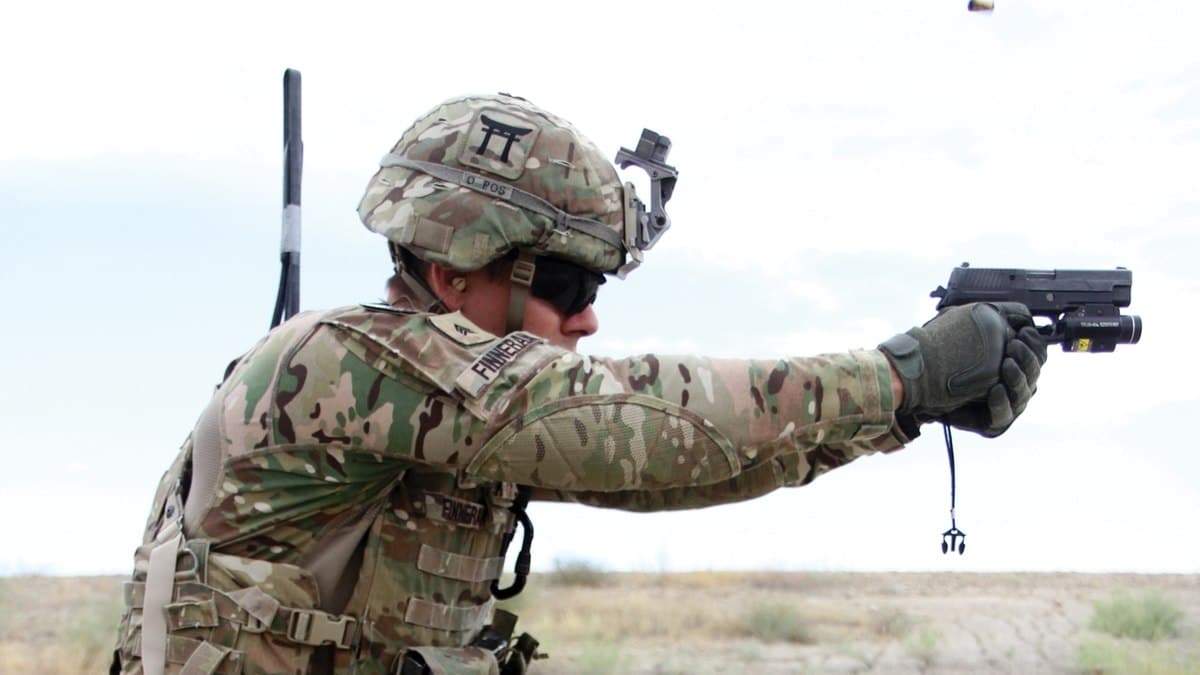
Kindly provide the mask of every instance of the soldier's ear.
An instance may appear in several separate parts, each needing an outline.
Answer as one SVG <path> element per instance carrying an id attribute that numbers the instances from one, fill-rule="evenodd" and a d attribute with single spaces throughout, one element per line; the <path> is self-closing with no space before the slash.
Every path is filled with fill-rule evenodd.
<path id="1" fill-rule="evenodd" d="M 467 288 L 466 281 L 463 274 L 443 267 L 436 264 L 431 264 L 428 273 L 428 280 L 430 288 L 450 311 L 456 311 L 461 309 L 464 303 L 464 294 Z"/>

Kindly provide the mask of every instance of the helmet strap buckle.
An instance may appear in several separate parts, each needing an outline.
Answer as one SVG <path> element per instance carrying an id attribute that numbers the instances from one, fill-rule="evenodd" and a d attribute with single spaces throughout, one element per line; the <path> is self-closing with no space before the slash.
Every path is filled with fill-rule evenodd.
<path id="1" fill-rule="evenodd" d="M 517 258 L 514 262 L 510 276 L 511 285 L 505 331 L 510 334 L 523 328 L 525 309 L 536 269 L 536 257 L 531 251 L 524 249 L 519 249 Z"/>

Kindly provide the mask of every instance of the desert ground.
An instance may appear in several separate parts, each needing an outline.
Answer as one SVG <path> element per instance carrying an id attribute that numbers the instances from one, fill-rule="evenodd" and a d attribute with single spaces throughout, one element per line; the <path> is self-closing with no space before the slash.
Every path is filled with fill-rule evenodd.
<path id="1" fill-rule="evenodd" d="M 1200 575 L 1025 573 L 1006 574 L 767 572 L 609 573 L 581 564 L 563 564 L 552 572 L 534 575 L 525 593 L 504 605 L 522 616 L 517 628 L 535 634 L 550 657 L 536 662 L 530 672 L 547 675 L 570 673 L 1091 673 L 1200 673 Z M 106 673 L 107 656 L 120 612 L 119 577 L 0 577 L 0 673 Z M 1137 623 L 1168 622 L 1167 630 L 1148 639 L 1125 637 L 1096 617 L 1106 614 Z M 1148 605 L 1150 617 L 1139 614 Z"/>

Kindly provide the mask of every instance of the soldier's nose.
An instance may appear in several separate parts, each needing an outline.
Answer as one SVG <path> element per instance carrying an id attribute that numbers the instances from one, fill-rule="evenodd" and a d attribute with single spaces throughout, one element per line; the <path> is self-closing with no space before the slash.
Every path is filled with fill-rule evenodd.
<path id="1" fill-rule="evenodd" d="M 598 330 L 599 325 L 598 316 L 592 304 L 590 304 L 582 310 L 565 318 L 563 325 L 563 330 L 564 334 L 573 335 L 584 337 L 595 334 Z"/>

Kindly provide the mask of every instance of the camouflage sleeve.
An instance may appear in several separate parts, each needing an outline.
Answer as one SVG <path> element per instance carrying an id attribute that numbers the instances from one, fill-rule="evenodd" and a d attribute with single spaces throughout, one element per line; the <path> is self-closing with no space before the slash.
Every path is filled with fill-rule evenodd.
<path id="1" fill-rule="evenodd" d="M 847 463 L 858 457 L 878 451 L 887 452 L 900 448 L 908 441 L 896 427 L 892 432 L 869 440 L 815 446 L 805 452 L 795 451 L 784 452 L 727 480 L 709 485 L 679 487 L 660 490 L 622 490 L 609 492 L 587 491 L 572 492 L 560 490 L 536 489 L 531 496 L 534 500 L 569 502 L 641 512 L 702 508 L 756 498 L 782 487 L 796 487 L 806 485 L 822 473 Z"/>
<path id="2" fill-rule="evenodd" d="M 807 482 L 820 473 L 875 450 L 896 447 L 904 441 L 892 432 L 894 407 L 888 362 L 878 351 L 855 351 L 847 353 L 772 361 L 733 360 L 647 355 L 619 360 L 596 359 L 564 352 L 544 363 L 525 383 L 504 395 L 506 404 L 494 420 L 487 441 L 467 466 L 467 471 L 489 479 L 515 482 L 579 494 L 579 500 L 627 508 L 682 508 L 748 498 L 786 484 Z M 616 493 L 605 498 L 589 493 Z"/>
<path id="3" fill-rule="evenodd" d="M 728 479 L 709 485 L 687 486 L 657 490 L 621 490 L 608 492 L 592 491 L 574 491 L 536 489 L 531 497 L 536 500 L 569 502 L 641 512 L 698 508 L 740 501 L 764 495 L 784 485 L 799 485 L 806 482 L 802 454 L 794 451 L 781 453 L 769 461 L 763 462 Z"/>
<path id="4" fill-rule="evenodd" d="M 881 352 L 866 351 L 770 361 L 646 355 L 622 359 L 591 358 L 556 348 L 529 334 L 516 333 L 500 338 L 486 334 L 458 313 L 428 317 L 370 308 L 349 308 L 325 314 L 316 329 L 295 343 L 263 379 L 277 382 L 269 395 L 260 394 L 261 384 L 245 390 L 256 403 L 229 401 L 244 429 L 247 451 L 264 443 L 317 445 L 337 460 L 339 473 L 371 476 L 370 486 L 382 486 L 389 475 L 413 463 L 444 467 L 486 480 L 512 482 L 564 493 L 614 493 L 607 503 L 628 508 L 679 508 L 744 499 L 789 484 L 800 484 L 869 452 L 894 448 L 905 442 L 895 432 L 890 367 Z"/>

